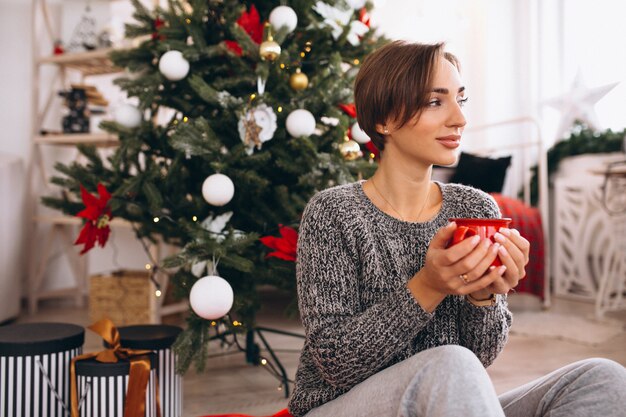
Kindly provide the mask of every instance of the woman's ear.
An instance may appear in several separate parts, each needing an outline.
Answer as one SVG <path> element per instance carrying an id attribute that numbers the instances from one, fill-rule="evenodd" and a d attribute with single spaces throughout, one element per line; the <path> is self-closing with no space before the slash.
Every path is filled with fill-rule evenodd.
<path id="1" fill-rule="evenodd" d="M 376 124 L 375 127 L 376 130 L 379 134 L 384 135 L 388 135 L 389 133 L 389 131 L 386 125 L 380 124 Z"/>

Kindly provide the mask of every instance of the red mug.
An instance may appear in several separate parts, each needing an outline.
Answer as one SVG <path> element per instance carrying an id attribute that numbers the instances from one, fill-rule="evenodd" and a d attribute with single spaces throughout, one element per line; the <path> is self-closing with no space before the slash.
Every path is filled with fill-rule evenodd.
<path id="1" fill-rule="evenodd" d="M 511 218 L 492 219 L 470 218 L 452 218 L 448 221 L 457 223 L 457 228 L 455 231 L 453 236 L 448 245 L 449 247 L 461 242 L 465 239 L 477 235 L 481 237 L 481 240 L 488 237 L 493 243 L 495 241 L 493 236 L 501 227 L 508 228 L 512 220 Z M 498 256 L 492 263 L 492 266 L 500 266 L 502 264 Z"/>

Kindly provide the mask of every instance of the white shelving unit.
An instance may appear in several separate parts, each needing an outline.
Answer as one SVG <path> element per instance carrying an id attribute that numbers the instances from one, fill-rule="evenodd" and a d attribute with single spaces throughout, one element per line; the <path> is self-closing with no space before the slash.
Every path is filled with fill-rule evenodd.
<path id="1" fill-rule="evenodd" d="M 38 253 L 32 254 L 27 286 L 28 309 L 31 314 L 37 312 L 39 300 L 54 298 L 73 298 L 78 306 L 83 306 L 85 301 L 88 272 L 87 257 L 79 255 L 79 248 L 72 246 L 83 223 L 80 218 L 58 214 L 42 214 L 42 207 L 37 201 L 41 194 L 33 184 L 43 184 L 45 195 L 55 194 L 48 181 L 50 177 L 44 157 L 55 154 L 54 148 L 62 147 L 74 151 L 77 158 L 76 145 L 83 144 L 95 145 L 99 148 L 116 147 L 120 143 L 117 137 L 106 132 L 70 134 L 58 132 L 44 132 L 43 126 L 54 105 L 57 87 L 67 87 L 70 74 L 82 84 L 89 78 L 119 73 L 123 70 L 115 66 L 109 58 L 111 48 L 98 49 L 93 51 L 55 55 L 41 55 L 38 36 L 38 24 L 43 21 L 45 28 L 45 35 L 50 39 L 50 46 L 54 40 L 59 38 L 53 29 L 50 11 L 46 0 L 33 0 L 32 16 L 34 65 L 33 69 L 32 114 L 32 155 L 28 173 L 28 184 L 30 203 L 29 213 L 32 218 L 30 234 L 31 240 L 41 230 L 45 230 Z M 67 288 L 55 289 L 45 289 L 44 280 L 46 270 L 51 260 L 51 256 L 58 242 L 62 243 L 72 275 L 73 285 Z M 158 317 L 187 309 L 187 303 L 163 306 L 164 297 L 159 297 L 157 311 Z M 53 69 L 52 83 L 44 85 L 42 78 L 42 70 L 45 66 Z M 109 224 L 113 228 L 132 228 L 131 224 L 125 220 L 115 219 Z M 161 245 L 150 245 L 150 254 L 153 259 L 161 260 Z M 158 277 L 164 295 L 168 284 L 168 276 L 161 273 Z M 31 242 L 31 248 L 37 246 Z M 42 100 L 42 92 L 46 93 Z"/>

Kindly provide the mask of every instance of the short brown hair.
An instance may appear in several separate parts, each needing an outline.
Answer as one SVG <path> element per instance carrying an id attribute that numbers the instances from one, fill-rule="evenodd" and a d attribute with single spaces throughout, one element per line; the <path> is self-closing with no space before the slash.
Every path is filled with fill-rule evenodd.
<path id="1" fill-rule="evenodd" d="M 389 119 L 401 127 L 408 122 L 427 105 L 428 93 L 432 87 L 433 69 L 439 57 L 443 57 L 459 68 L 459 63 L 455 56 L 443 50 L 444 43 L 431 44 L 409 43 L 402 41 L 394 41 L 376 50 L 366 58 L 355 80 L 354 92 L 358 123 L 361 128 L 371 139 L 374 145 L 380 150 L 384 149 L 385 137 L 376 131 L 376 124 L 386 124 Z"/>

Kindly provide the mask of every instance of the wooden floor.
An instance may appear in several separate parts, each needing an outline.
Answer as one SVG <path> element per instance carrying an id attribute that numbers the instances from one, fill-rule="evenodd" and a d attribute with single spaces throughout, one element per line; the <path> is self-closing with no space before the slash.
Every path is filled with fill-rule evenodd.
<path id="1" fill-rule="evenodd" d="M 233 348 L 226 348 L 215 344 L 210 350 L 212 355 L 220 355 L 211 358 L 206 370 L 200 374 L 191 369 L 184 377 L 184 417 L 195 417 L 209 414 L 242 413 L 258 416 L 265 416 L 273 414 L 286 406 L 284 391 L 279 382 L 264 366 L 253 366 L 246 363 L 244 355 Z M 594 346 L 554 339 L 512 335 L 505 349 L 488 371 L 499 393 L 529 381 L 568 363 L 590 357 L 605 357 L 626 365 L 626 331 L 608 341 Z M 264 306 L 259 316 L 259 326 L 303 333 L 298 319 L 286 319 L 281 312 L 287 301 L 284 296 L 270 292 L 264 295 Z M 44 305 L 35 316 L 23 315 L 17 322 L 57 321 L 88 325 L 87 309 Z M 294 376 L 302 343 L 301 339 L 287 336 L 265 333 L 269 342 L 285 368 L 290 378 Z M 556 299 L 552 311 L 587 316 L 593 311 L 590 304 Z M 535 299 L 521 295 L 513 295 L 509 301 L 514 313 L 523 309 L 541 310 L 539 304 Z M 101 350 L 101 340 L 87 330 L 84 352 Z M 610 317 L 626 321 L 626 312 L 621 312 Z"/>

